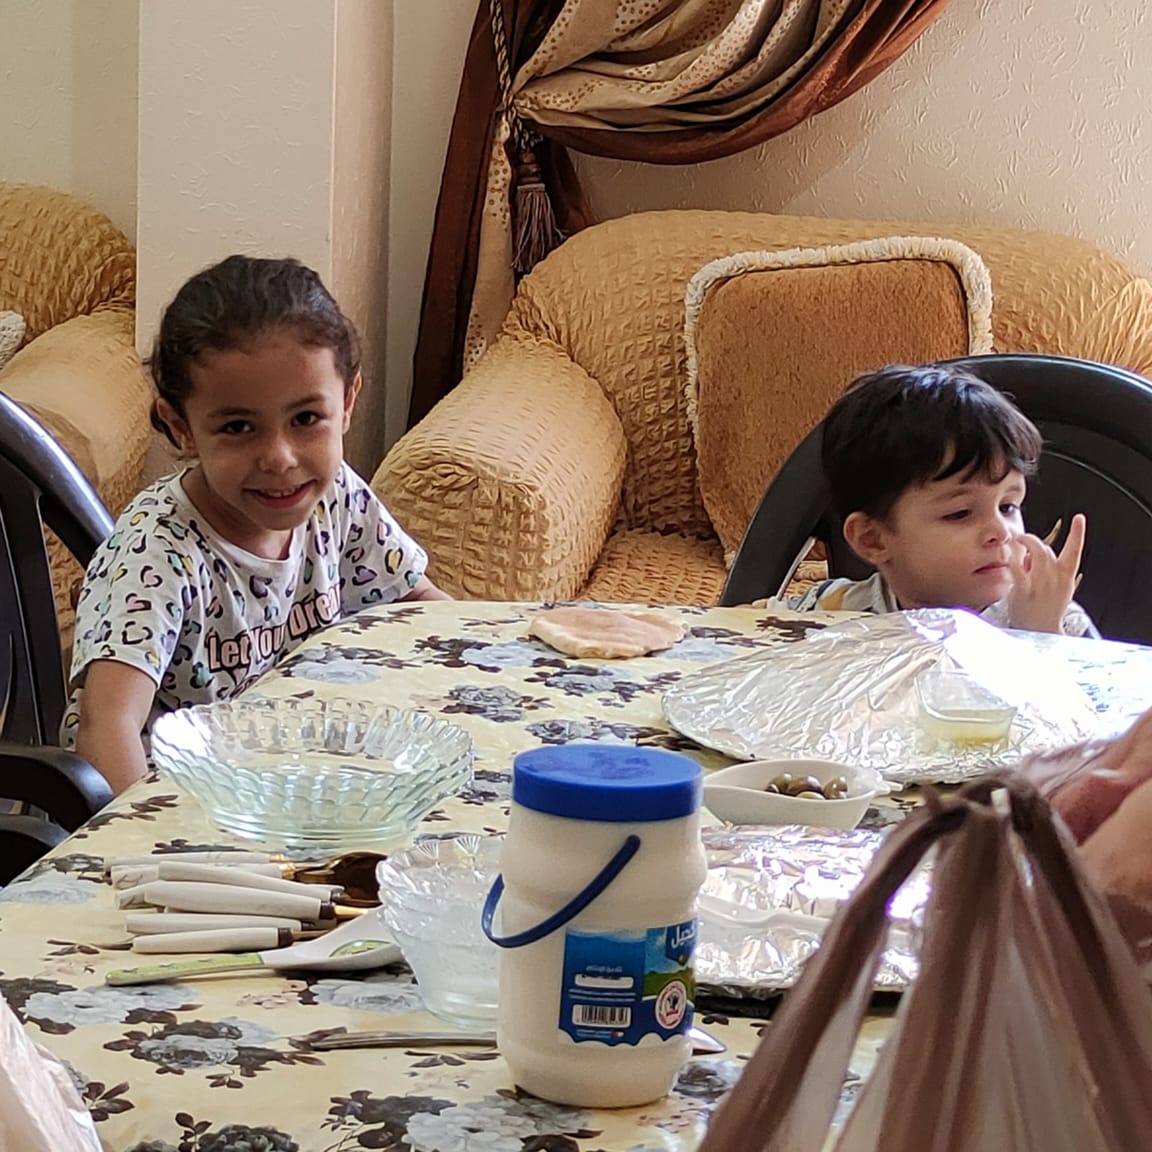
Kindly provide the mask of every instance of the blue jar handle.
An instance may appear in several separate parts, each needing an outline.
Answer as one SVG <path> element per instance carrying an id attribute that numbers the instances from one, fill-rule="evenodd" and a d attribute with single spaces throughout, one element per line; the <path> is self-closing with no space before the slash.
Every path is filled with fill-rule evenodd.
<path id="1" fill-rule="evenodd" d="M 638 851 L 642 842 L 638 835 L 630 834 L 621 847 L 589 884 L 558 911 L 534 927 L 509 936 L 497 936 L 493 930 L 493 922 L 497 906 L 504 890 L 502 873 L 497 876 L 486 898 L 482 913 L 481 924 L 486 936 L 495 944 L 503 948 L 517 948 L 539 941 L 565 925 L 585 909 L 608 888 Z"/>

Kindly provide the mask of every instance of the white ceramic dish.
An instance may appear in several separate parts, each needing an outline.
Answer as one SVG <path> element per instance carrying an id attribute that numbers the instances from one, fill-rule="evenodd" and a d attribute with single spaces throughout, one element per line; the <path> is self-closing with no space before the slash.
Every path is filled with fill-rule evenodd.
<path id="1" fill-rule="evenodd" d="M 874 770 L 829 761 L 809 760 L 759 760 L 739 764 L 707 774 L 703 783 L 703 805 L 718 818 L 732 824 L 775 825 L 802 824 L 828 828 L 851 829 L 858 824 L 874 797 L 888 790 L 880 774 Z M 846 798 L 834 800 L 793 797 L 765 791 L 768 784 L 783 773 L 813 777 L 823 784 L 842 776 L 849 782 Z"/>

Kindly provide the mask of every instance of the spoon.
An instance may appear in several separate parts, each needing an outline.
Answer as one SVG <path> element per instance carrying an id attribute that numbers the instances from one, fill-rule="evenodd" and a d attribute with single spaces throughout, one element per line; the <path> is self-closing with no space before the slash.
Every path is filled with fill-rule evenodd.
<path id="1" fill-rule="evenodd" d="M 370 907 L 379 905 L 379 890 L 376 869 L 379 862 L 386 858 L 384 854 L 370 851 L 348 851 L 324 863 L 312 863 L 286 864 L 282 867 L 287 878 L 305 883 L 332 884 L 344 888 L 342 903 L 358 907 Z"/>
<path id="2" fill-rule="evenodd" d="M 104 978 L 107 985 L 122 986 L 182 980 L 191 976 L 263 970 L 304 969 L 323 971 L 342 971 L 365 970 L 384 966 L 402 960 L 402 953 L 386 931 L 380 910 L 372 910 L 316 939 L 301 941 L 286 947 L 250 953 L 200 956 L 136 968 L 110 971 Z"/>
<path id="3" fill-rule="evenodd" d="M 496 1047 L 497 1039 L 495 1032 L 462 1033 L 450 1032 L 412 1032 L 383 1030 L 350 1032 L 335 1031 L 327 1035 L 313 1035 L 306 1040 L 309 1050 L 326 1051 L 353 1049 L 402 1047 L 413 1048 L 433 1048 L 459 1046 L 484 1047 Z M 727 1046 L 712 1034 L 694 1025 L 688 1033 L 694 1055 L 723 1053 Z"/>

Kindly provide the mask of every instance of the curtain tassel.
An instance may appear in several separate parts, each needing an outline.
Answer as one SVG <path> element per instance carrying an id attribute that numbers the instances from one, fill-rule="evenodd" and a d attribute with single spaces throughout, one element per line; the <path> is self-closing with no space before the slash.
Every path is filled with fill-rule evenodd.
<path id="1" fill-rule="evenodd" d="M 513 207 L 513 268 L 518 276 L 525 274 L 562 242 L 564 235 L 557 225 L 555 213 L 534 152 L 531 148 L 526 148 L 521 154 L 516 170 L 515 191 Z"/>

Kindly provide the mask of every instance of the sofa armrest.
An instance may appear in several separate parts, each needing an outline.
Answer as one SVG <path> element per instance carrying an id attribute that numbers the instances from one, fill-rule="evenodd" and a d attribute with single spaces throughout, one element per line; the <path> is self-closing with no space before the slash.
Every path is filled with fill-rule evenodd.
<path id="1" fill-rule="evenodd" d="M 43 424 L 72 457 L 114 513 L 135 493 L 150 438 L 149 410 L 152 393 L 150 383 L 135 349 L 133 313 L 128 309 L 108 308 L 61 323 L 29 343 L 0 372 L 0 389 Z"/>
<path id="2" fill-rule="evenodd" d="M 372 486 L 403 526 L 430 553 L 430 577 L 453 596 L 471 599 L 524 600 L 572 598 L 583 586 L 611 531 L 620 495 L 627 446 L 618 417 L 597 382 L 555 345 L 520 333 L 503 335 L 486 353 L 458 387 L 394 446 L 373 477 Z"/>

